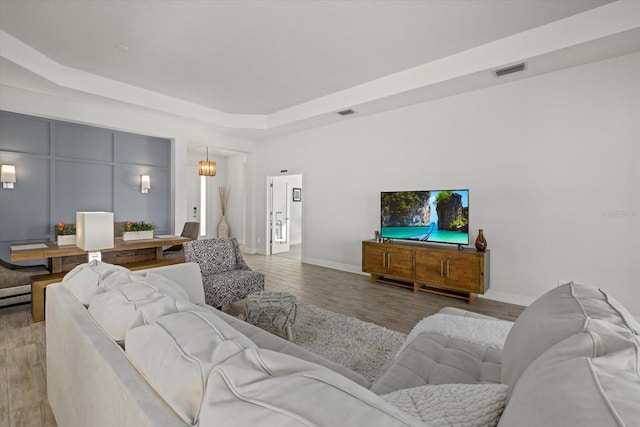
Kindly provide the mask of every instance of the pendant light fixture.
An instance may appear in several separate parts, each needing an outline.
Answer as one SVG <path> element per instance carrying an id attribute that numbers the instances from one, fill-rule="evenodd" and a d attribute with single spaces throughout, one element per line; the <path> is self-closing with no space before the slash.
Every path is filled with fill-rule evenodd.
<path id="1" fill-rule="evenodd" d="M 201 176 L 215 176 L 216 174 L 216 162 L 208 160 L 208 146 L 206 149 L 206 161 L 199 161 L 198 169 L 200 177 Z"/>

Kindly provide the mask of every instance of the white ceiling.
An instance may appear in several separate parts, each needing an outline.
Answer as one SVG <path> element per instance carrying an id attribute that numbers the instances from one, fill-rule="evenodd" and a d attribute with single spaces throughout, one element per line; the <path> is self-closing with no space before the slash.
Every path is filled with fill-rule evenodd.
<path id="1" fill-rule="evenodd" d="M 528 60 L 530 75 L 640 49 L 638 23 L 616 24 L 598 33 L 575 34 L 574 28 L 593 22 L 608 27 L 606 11 L 610 0 L 535 0 L 379 1 L 26 1 L 0 0 L 0 83 L 10 86 L 27 85 L 44 86 L 47 81 L 79 95 L 96 96 L 204 120 L 225 128 L 249 130 L 244 136 L 268 135 L 339 120 L 333 112 L 358 105 L 358 111 L 372 112 L 476 87 L 474 73 L 520 60 Z M 498 84 L 488 72 L 480 85 Z M 586 43 L 601 43 L 597 51 L 584 49 Z M 544 67 L 536 67 L 535 59 L 549 63 Z M 522 58 L 505 54 L 522 50 Z M 565 50 L 579 47 L 577 54 Z M 575 14 L 583 21 L 571 20 Z"/>

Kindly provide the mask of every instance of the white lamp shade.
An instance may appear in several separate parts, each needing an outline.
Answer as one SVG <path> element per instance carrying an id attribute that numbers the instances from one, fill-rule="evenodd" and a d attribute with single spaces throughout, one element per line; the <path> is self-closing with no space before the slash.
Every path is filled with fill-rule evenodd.
<path id="1" fill-rule="evenodd" d="M 148 193 L 148 190 L 151 189 L 150 178 L 150 176 L 148 175 L 141 175 L 141 192 L 144 193 Z"/>
<path id="2" fill-rule="evenodd" d="M 16 181 L 16 172 L 15 165 L 3 164 L 0 168 L 0 180 L 3 184 L 3 188 L 13 188 L 13 185 Z"/>
<path id="3" fill-rule="evenodd" d="M 114 247 L 114 217 L 112 212 L 76 212 L 76 246 L 86 251 L 90 252 L 105 249 L 109 249 Z"/>

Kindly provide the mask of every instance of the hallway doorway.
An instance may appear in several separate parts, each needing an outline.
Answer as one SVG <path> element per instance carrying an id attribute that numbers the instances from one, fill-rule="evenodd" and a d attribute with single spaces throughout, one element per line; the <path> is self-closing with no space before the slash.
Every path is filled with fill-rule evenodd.
<path id="1" fill-rule="evenodd" d="M 303 205 L 302 194 L 302 174 L 292 174 L 290 175 L 269 176 L 267 180 L 268 190 L 267 228 L 269 232 L 269 254 L 300 260 L 302 259 L 302 209 Z"/>

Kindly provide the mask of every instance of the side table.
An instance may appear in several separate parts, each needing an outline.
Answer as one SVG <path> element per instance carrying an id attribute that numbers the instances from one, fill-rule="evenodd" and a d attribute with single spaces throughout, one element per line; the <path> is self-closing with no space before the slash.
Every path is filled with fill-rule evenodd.
<path id="1" fill-rule="evenodd" d="M 34 323 L 43 321 L 45 318 L 45 297 L 46 287 L 51 284 L 57 283 L 62 280 L 66 273 L 56 273 L 52 274 L 33 276 L 31 282 L 31 309 L 33 321 Z"/>
<path id="2" fill-rule="evenodd" d="M 274 328 L 281 333 L 286 332 L 287 339 L 290 341 L 294 338 L 291 327 L 294 324 L 297 312 L 296 297 L 286 292 L 278 291 L 260 291 L 249 295 L 246 300 L 243 317 L 245 321 L 261 328 L 266 329 Z"/>

